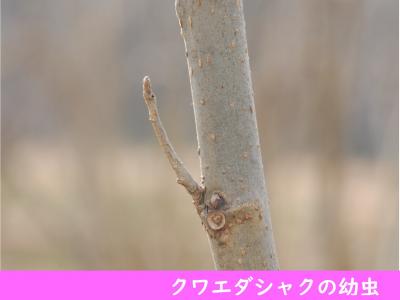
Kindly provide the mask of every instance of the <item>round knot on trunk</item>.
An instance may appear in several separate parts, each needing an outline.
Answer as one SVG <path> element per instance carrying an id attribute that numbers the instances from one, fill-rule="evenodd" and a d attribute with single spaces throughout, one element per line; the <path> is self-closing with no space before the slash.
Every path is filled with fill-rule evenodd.
<path id="1" fill-rule="evenodd" d="M 219 230 L 223 228 L 225 224 L 225 215 L 221 212 L 211 212 L 207 217 L 207 222 L 210 228 L 214 230 Z"/>

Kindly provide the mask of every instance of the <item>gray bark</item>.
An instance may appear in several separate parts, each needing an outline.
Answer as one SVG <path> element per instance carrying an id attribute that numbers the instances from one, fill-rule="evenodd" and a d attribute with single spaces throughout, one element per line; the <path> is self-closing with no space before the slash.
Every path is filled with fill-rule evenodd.
<path id="1" fill-rule="evenodd" d="M 214 261 L 217 269 L 260 269 L 277 270 L 278 265 L 273 236 L 261 154 L 254 104 L 242 2 L 238 0 L 176 0 L 176 10 L 185 44 L 194 109 L 202 175 L 202 184 L 197 184 L 185 168 L 172 147 L 158 115 L 156 98 L 151 89 L 149 77 L 145 77 L 143 87 L 144 97 L 156 136 L 178 178 L 178 182 L 184 186 L 192 197 L 195 206 L 209 238 Z"/>
<path id="2" fill-rule="evenodd" d="M 203 214 L 222 213 L 225 217 L 225 224 L 222 229 L 214 230 L 206 223 L 215 264 L 218 269 L 278 269 L 278 264 L 275 249 L 261 155 L 252 88 L 242 1 L 230 0 L 176 0 L 176 11 L 185 45 L 195 116 L 197 135 L 200 152 L 201 168 L 206 189 L 204 200 L 209 212 Z M 222 198 L 222 203 L 214 208 L 211 199 Z"/>

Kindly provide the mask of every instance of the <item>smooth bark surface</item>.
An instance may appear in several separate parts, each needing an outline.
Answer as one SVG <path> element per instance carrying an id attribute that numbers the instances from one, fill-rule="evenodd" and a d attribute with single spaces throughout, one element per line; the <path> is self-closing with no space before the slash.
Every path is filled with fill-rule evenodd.
<path id="1" fill-rule="evenodd" d="M 176 0 L 176 10 L 185 44 L 195 116 L 196 127 L 202 175 L 202 181 L 199 185 L 188 172 L 174 150 L 158 114 L 156 97 L 151 89 L 150 80 L 146 75 L 143 81 L 143 95 L 155 134 L 177 177 L 177 182 L 185 187 L 193 199 L 194 204 L 209 238 L 214 261 L 217 269 L 262 269 L 277 270 L 278 266 L 273 236 L 257 127 L 245 31 L 245 25 L 241 0 Z"/>
<path id="2" fill-rule="evenodd" d="M 203 183 L 205 187 L 204 208 L 200 215 L 208 233 L 215 263 L 218 269 L 278 269 L 278 264 L 275 249 L 261 155 L 252 88 L 242 1 L 230 0 L 176 0 L 176 11 L 185 45 L 195 116 L 196 128 L 200 154 Z"/>

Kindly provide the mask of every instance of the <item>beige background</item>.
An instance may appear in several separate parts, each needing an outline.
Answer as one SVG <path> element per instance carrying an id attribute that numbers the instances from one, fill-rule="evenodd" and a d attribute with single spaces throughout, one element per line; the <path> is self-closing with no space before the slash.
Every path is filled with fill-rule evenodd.
<path id="1" fill-rule="evenodd" d="M 160 112 L 171 139 L 192 173 L 199 175 L 194 123 L 183 43 L 180 37 L 173 1 L 81 0 L 4 0 L 2 8 L 2 267 L 8 269 L 206 269 L 213 268 L 208 242 L 189 198 L 181 187 L 175 184 L 175 178 L 152 133 L 141 94 L 141 77 L 150 74 L 160 103 Z M 274 227 L 281 267 L 285 269 L 393 269 L 398 267 L 398 1 L 394 0 L 253 0 L 244 2 L 257 114 Z"/>

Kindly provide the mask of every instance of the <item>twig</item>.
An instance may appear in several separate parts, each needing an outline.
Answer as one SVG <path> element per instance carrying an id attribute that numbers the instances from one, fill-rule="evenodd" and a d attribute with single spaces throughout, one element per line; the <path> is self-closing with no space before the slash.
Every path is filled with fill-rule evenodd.
<path id="1" fill-rule="evenodd" d="M 149 112 L 149 119 L 151 122 L 154 131 L 160 145 L 167 157 L 169 161 L 171 166 L 175 172 L 177 177 L 177 182 L 186 188 L 186 189 L 193 198 L 196 205 L 200 204 L 204 189 L 194 180 L 181 161 L 178 156 L 169 140 L 166 132 L 159 117 L 158 113 L 156 96 L 152 91 L 149 77 L 145 76 L 143 80 L 143 96 Z"/>

